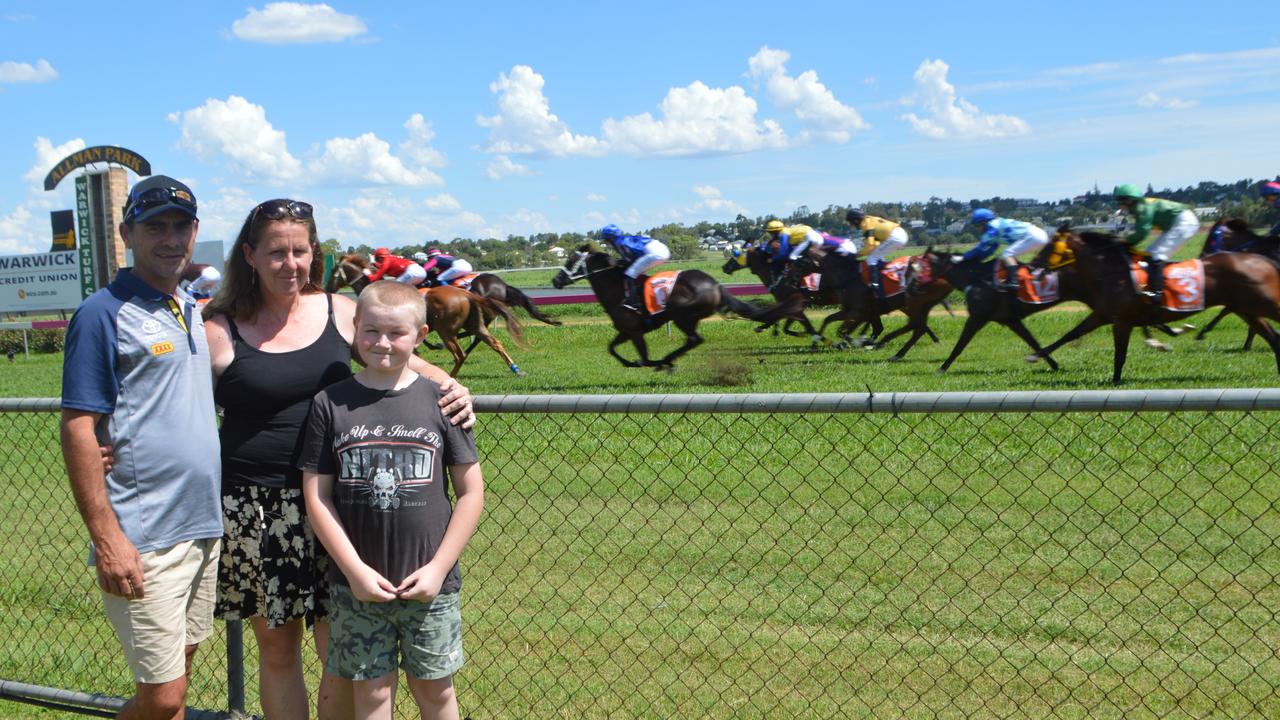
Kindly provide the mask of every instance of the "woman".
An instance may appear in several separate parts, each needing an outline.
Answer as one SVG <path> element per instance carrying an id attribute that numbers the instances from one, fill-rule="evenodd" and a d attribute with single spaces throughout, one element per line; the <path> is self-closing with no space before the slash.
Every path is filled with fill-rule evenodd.
<path id="1" fill-rule="evenodd" d="M 304 625 L 313 622 L 317 650 L 323 660 L 327 650 L 326 597 L 321 583 L 327 561 L 305 517 L 300 474 L 295 467 L 306 415 L 313 395 L 322 388 L 351 374 L 354 301 L 321 291 L 323 267 L 311 205 L 278 198 L 258 205 L 247 217 L 228 258 L 223 286 L 204 311 L 215 385 L 215 400 L 225 411 L 220 433 L 222 451 L 224 536 L 217 606 L 217 616 L 227 619 L 249 618 L 259 649 L 261 701 L 266 719 L 307 718 L 309 705 L 301 659 Z M 444 372 L 414 356 L 413 369 L 441 384 L 446 393 L 440 404 L 455 422 L 474 423 L 469 394 Z M 325 673 L 321 681 L 319 711 L 322 717 L 349 710 L 350 685 Z"/>

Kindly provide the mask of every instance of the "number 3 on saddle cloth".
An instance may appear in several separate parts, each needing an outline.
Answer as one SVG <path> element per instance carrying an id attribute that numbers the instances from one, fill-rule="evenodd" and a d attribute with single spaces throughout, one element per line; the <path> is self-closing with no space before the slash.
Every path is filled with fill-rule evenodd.
<path id="1" fill-rule="evenodd" d="M 1057 272 L 1041 269 L 1034 269 L 1020 264 L 1017 268 L 1018 282 L 1018 299 L 1024 303 L 1033 304 L 1047 304 L 1057 302 L 1060 298 Z M 1007 274 L 1007 268 L 1001 263 L 996 263 L 994 269 L 994 276 L 996 284 L 1002 284 Z"/>
<path id="2" fill-rule="evenodd" d="M 1194 311 L 1203 310 L 1205 306 L 1205 296 L 1204 289 L 1205 279 L 1203 263 L 1198 259 L 1165 265 L 1165 284 L 1163 291 L 1162 303 L 1165 308 L 1176 311 Z M 1144 289 L 1147 285 L 1147 269 L 1135 262 L 1130 267 L 1135 287 Z"/>
<path id="3" fill-rule="evenodd" d="M 906 270 L 912 258 L 906 255 L 886 262 L 881 267 L 881 283 L 886 298 L 897 295 L 905 291 L 903 280 Z M 863 263 L 861 267 L 861 273 L 864 284 L 870 284 L 870 270 L 867 264 Z"/>
<path id="4" fill-rule="evenodd" d="M 670 293 L 675 283 L 680 271 L 664 271 L 647 277 L 643 282 L 643 291 L 646 310 L 652 315 L 661 312 L 665 309 Z"/>

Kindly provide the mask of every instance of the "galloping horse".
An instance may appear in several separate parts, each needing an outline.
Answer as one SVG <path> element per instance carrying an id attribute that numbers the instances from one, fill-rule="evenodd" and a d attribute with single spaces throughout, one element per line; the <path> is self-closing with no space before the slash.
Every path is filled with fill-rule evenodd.
<path id="1" fill-rule="evenodd" d="M 718 310 L 729 311 L 758 322 L 767 322 L 792 314 L 803 305 L 799 295 L 763 310 L 735 298 L 708 273 L 695 269 L 681 271 L 671 288 L 665 308 L 653 315 L 643 314 L 623 308 L 623 268 L 617 265 L 609 254 L 595 250 L 591 245 L 584 245 L 567 258 L 565 265 L 552 280 L 552 285 L 558 289 L 586 277 L 601 305 L 610 316 L 617 334 L 608 344 L 608 352 L 626 367 L 651 367 L 672 371 L 674 360 L 705 341 L 697 332 L 698 323 Z M 644 335 L 669 321 L 686 334 L 685 344 L 658 360 L 650 360 Z M 617 347 L 630 339 L 639 354 L 639 361 L 626 360 L 617 351 Z"/>
<path id="2" fill-rule="evenodd" d="M 1106 324 L 1113 324 L 1114 355 L 1112 383 L 1120 384 L 1132 328 L 1180 319 L 1201 310 L 1175 310 L 1163 307 L 1157 308 L 1135 294 L 1130 273 L 1130 255 L 1122 242 L 1113 235 L 1087 232 L 1067 237 L 1066 242 L 1076 259 L 1074 272 L 1091 297 L 1091 313 L 1058 341 L 1028 356 L 1027 360 L 1033 362 L 1062 346 Z M 1222 306 L 1244 318 L 1249 327 L 1266 339 L 1271 346 L 1280 372 L 1280 337 L 1263 318 L 1280 321 L 1280 267 L 1265 257 L 1250 253 L 1217 253 L 1202 259 L 1204 274 L 1204 307 Z"/>
<path id="3" fill-rule="evenodd" d="M 541 312 L 524 292 L 508 284 L 497 275 L 492 273 L 480 273 L 473 278 L 469 286 L 464 288 L 480 296 L 497 300 L 510 307 L 521 307 L 534 319 L 553 326 L 561 326 L 561 322 Z M 369 270 L 369 263 L 366 257 L 360 254 L 349 254 L 341 257 L 333 271 L 335 275 L 340 275 L 347 285 L 352 285 Z"/>
<path id="4" fill-rule="evenodd" d="M 437 334 L 454 358 L 455 364 L 449 375 L 456 377 L 466 359 L 479 342 L 483 341 L 502 357 L 514 374 L 521 377 L 524 373 L 502 345 L 488 330 L 487 325 L 492 317 L 500 315 L 517 346 L 527 348 L 520 322 L 503 303 L 491 298 L 484 298 L 451 285 L 419 290 L 425 296 L 428 327 Z M 362 263 L 367 267 L 367 260 L 358 255 L 347 255 L 334 269 L 324 286 L 327 292 L 337 292 L 341 287 L 350 286 L 357 295 L 370 284 L 368 278 L 360 268 Z M 474 337 L 470 345 L 464 352 L 458 340 L 462 330 Z"/>
<path id="5" fill-rule="evenodd" d="M 1276 262 L 1280 262 L 1280 237 L 1272 235 L 1266 237 L 1255 234 L 1243 219 L 1230 219 L 1216 221 L 1206 236 L 1206 240 L 1199 257 L 1203 258 L 1216 252 L 1249 252 L 1263 255 Z M 1224 308 L 1196 334 L 1195 340 L 1200 341 L 1225 317 L 1231 313 L 1230 309 Z M 1242 351 L 1250 350 L 1256 333 L 1250 327 Z"/>
<path id="6" fill-rule="evenodd" d="M 745 267 L 758 277 L 769 289 L 776 301 L 783 302 L 798 294 L 803 298 L 805 305 L 812 304 L 836 305 L 840 300 L 833 291 L 821 292 L 809 290 L 801 284 L 775 283 L 769 261 L 759 246 L 749 245 L 729 256 L 721 269 L 728 275 Z M 794 323 L 799 323 L 813 340 L 812 348 L 826 341 L 814 327 L 801 307 L 794 313 L 786 316 L 781 332 L 794 336 L 804 335 L 789 328 Z M 755 331 L 760 332 L 776 324 L 776 320 L 757 327 Z M 774 327 L 775 336 L 778 330 Z"/>
<path id="7" fill-rule="evenodd" d="M 1034 337 L 1022 322 L 1023 318 L 1048 306 L 1025 303 L 1015 299 L 1009 293 L 997 291 L 994 286 L 994 261 L 980 262 L 955 262 L 950 255 L 937 254 L 930 246 L 920 258 L 924 272 L 931 280 L 922 287 L 944 280 L 965 293 L 968 316 L 960 336 L 948 357 L 938 369 L 939 373 L 946 372 L 959 356 L 978 331 L 992 321 L 1006 326 L 1038 353 L 1041 348 Z M 1057 370 L 1058 366 L 1047 351 L 1044 356 L 1051 368 Z"/>

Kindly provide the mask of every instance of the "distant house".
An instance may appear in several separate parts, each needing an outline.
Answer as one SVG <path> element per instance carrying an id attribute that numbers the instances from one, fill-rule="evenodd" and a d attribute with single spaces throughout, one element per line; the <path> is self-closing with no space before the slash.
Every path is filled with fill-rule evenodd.
<path id="1" fill-rule="evenodd" d="M 1214 206 L 1206 206 L 1204 207 L 1198 207 L 1194 208 L 1194 211 L 1197 216 L 1204 219 L 1213 219 L 1218 217 L 1220 211 L 1218 207 Z"/>
<path id="2" fill-rule="evenodd" d="M 907 228 L 911 230 L 918 230 L 927 227 L 927 223 L 923 220 L 911 220 L 906 223 Z"/>
<path id="3" fill-rule="evenodd" d="M 952 234 L 960 234 L 965 229 L 966 221 L 962 220 L 958 220 L 946 226 L 945 231 Z"/>
<path id="4" fill-rule="evenodd" d="M 552 246 L 547 249 L 547 251 L 558 258 L 562 259 L 566 257 L 567 253 L 565 249 L 558 246 Z"/>

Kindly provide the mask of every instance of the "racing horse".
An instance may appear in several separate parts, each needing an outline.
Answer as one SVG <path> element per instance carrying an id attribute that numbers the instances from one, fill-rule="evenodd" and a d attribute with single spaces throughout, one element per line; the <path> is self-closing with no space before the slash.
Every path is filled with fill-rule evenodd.
<path id="1" fill-rule="evenodd" d="M 705 341 L 696 331 L 700 321 L 718 311 L 728 311 L 758 322 L 769 322 L 794 313 L 802 307 L 803 299 L 797 295 L 782 303 L 762 309 L 737 299 L 707 273 L 694 269 L 680 271 L 670 291 L 665 308 L 655 314 L 642 314 L 622 307 L 624 297 L 623 268 L 615 263 L 613 257 L 586 244 L 567 257 L 565 264 L 551 281 L 557 290 L 586 277 L 597 299 L 610 317 L 617 334 L 608 344 L 608 352 L 626 367 L 653 367 L 660 370 L 672 371 L 676 359 Z M 644 335 L 670 321 L 686 335 L 684 344 L 657 360 L 650 360 Z M 627 360 L 617 352 L 617 347 L 629 339 L 640 356 L 638 361 Z"/>
<path id="2" fill-rule="evenodd" d="M 542 313 L 524 292 L 508 284 L 494 273 L 481 273 L 474 276 L 469 285 L 463 288 L 483 297 L 495 299 L 510 307 L 522 308 L 533 318 L 549 325 L 560 326 L 562 322 Z M 334 275 L 339 275 L 346 285 L 352 285 L 367 273 L 370 267 L 368 259 L 363 254 L 349 254 L 341 257 L 334 269 Z"/>
<path id="3" fill-rule="evenodd" d="M 1273 235 L 1265 237 L 1254 233 L 1243 219 L 1217 220 L 1211 227 L 1199 256 L 1203 258 L 1216 252 L 1250 252 L 1263 255 L 1280 263 L 1280 237 Z M 1225 317 L 1232 313 L 1224 307 L 1218 314 L 1197 333 L 1195 340 L 1200 341 Z M 1250 328 L 1241 351 L 1250 351 L 1256 333 Z"/>
<path id="4" fill-rule="evenodd" d="M 989 322 L 996 322 L 1007 327 L 1038 353 L 1042 348 L 1021 320 L 1025 317 L 1038 311 L 1049 305 L 1028 304 L 1011 298 L 1009 293 L 996 290 L 994 284 L 994 259 L 985 262 L 969 261 L 956 262 L 951 255 L 938 253 L 930 246 L 920 258 L 921 289 L 942 280 L 964 292 L 968 314 L 965 324 L 950 354 L 936 372 L 943 373 L 948 370 L 976 334 Z M 1056 371 L 1059 367 L 1048 352 L 1044 352 L 1044 357 L 1051 368 Z"/>
<path id="5" fill-rule="evenodd" d="M 472 350 L 482 341 L 499 354 L 518 377 L 525 374 L 503 346 L 489 331 L 487 326 L 493 317 L 502 316 L 507 330 L 518 347 L 528 348 L 520 323 L 503 302 L 490 298 L 485 298 L 452 285 L 419 290 L 425 298 L 428 328 L 436 333 L 454 358 L 455 364 L 449 375 L 455 377 Z M 348 285 L 357 295 L 370 284 L 361 267 L 361 261 L 367 268 L 368 262 L 360 255 L 344 256 L 326 281 L 325 288 L 330 294 Z M 464 332 L 474 338 L 465 352 L 458 341 Z"/>
<path id="6" fill-rule="evenodd" d="M 1075 272 L 1091 298 L 1091 313 L 1060 339 L 1025 358 L 1033 363 L 1060 347 L 1106 324 L 1112 324 L 1114 350 L 1112 383 L 1120 384 L 1132 328 L 1180 319 L 1201 310 L 1177 310 L 1153 306 L 1135 293 L 1130 271 L 1130 256 L 1127 246 L 1116 235 L 1086 232 L 1079 235 L 1070 235 L 1065 240 L 1075 257 Z M 1264 256 L 1251 253 L 1216 253 L 1202 259 L 1204 274 L 1204 307 L 1221 306 L 1242 317 L 1246 323 L 1270 344 L 1280 373 L 1280 337 L 1264 319 L 1280 321 L 1280 267 Z"/>
<path id="7" fill-rule="evenodd" d="M 820 335 L 831 322 L 841 321 L 837 334 L 843 339 L 838 347 L 857 346 L 882 347 L 889 341 L 906 332 L 912 332 L 913 336 L 891 360 L 901 360 L 920 337 L 927 334 L 936 344 L 940 340 L 928 325 L 928 315 L 932 308 L 941 302 L 946 307 L 945 299 L 953 287 L 943 279 L 921 292 L 911 293 L 904 291 L 887 297 L 880 303 L 862 276 L 861 261 L 855 256 L 827 253 L 819 260 L 818 269 L 822 276 L 821 285 L 839 294 L 841 309 L 825 318 L 819 329 Z M 900 309 L 907 317 L 907 324 L 882 338 L 883 326 L 881 316 Z M 797 260 L 788 272 L 803 274 L 811 271 L 813 260 L 811 256 Z M 870 327 L 870 335 L 857 341 L 851 339 L 850 332 L 859 326 Z"/>
<path id="8" fill-rule="evenodd" d="M 805 288 L 802 284 L 774 283 L 773 273 L 768 259 L 760 247 L 755 245 L 748 245 L 740 249 L 735 248 L 721 269 L 726 274 L 731 274 L 740 269 L 747 268 L 760 279 L 777 301 L 784 302 L 796 294 L 801 295 L 805 305 L 811 304 L 834 305 L 840 301 L 833 291 L 815 292 Z M 799 323 L 812 340 L 812 347 L 816 349 L 820 343 L 828 343 L 813 326 L 802 307 L 793 314 L 786 317 L 781 331 L 786 334 L 799 337 L 805 334 L 790 329 L 793 324 Z M 763 324 L 756 328 L 756 332 L 761 332 L 773 326 L 775 335 L 779 332 L 775 321 Z"/>

